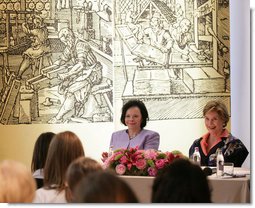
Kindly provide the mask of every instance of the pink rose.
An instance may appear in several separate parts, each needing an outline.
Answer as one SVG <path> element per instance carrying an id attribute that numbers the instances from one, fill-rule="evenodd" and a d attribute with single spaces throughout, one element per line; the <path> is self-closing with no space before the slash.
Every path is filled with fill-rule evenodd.
<path id="1" fill-rule="evenodd" d="M 126 167 L 122 164 L 118 164 L 115 168 L 116 173 L 120 175 L 123 175 L 126 171 Z"/>
<path id="2" fill-rule="evenodd" d="M 157 169 L 152 167 L 150 167 L 149 166 L 148 171 L 149 176 L 156 176 L 157 174 Z"/>
<path id="3" fill-rule="evenodd" d="M 146 160 L 142 159 L 140 159 L 136 161 L 135 164 L 138 169 L 141 170 L 145 168 L 147 164 L 146 165 Z"/>
<path id="4" fill-rule="evenodd" d="M 145 150 L 144 153 L 144 158 L 147 159 L 155 160 L 157 155 L 157 152 L 156 151 L 152 149 L 147 149 L 149 150 Z"/>
<path id="5" fill-rule="evenodd" d="M 158 169 L 162 169 L 165 165 L 165 160 L 164 159 L 160 159 L 156 161 L 155 164 L 156 168 Z"/>

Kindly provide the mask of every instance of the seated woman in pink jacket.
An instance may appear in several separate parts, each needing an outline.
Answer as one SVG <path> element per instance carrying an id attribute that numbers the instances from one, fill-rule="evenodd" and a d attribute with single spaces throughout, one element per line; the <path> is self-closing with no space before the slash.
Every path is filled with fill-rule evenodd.
<path id="1" fill-rule="evenodd" d="M 114 132 L 111 137 L 110 148 L 114 150 L 121 148 L 126 148 L 126 149 L 138 147 L 138 149 L 153 149 L 158 150 L 159 146 L 160 136 L 157 132 L 151 130 L 143 129 L 146 125 L 149 118 L 147 109 L 143 102 L 139 100 L 129 100 L 122 108 L 122 112 L 120 120 L 124 125 L 128 127 L 127 129 Z M 102 154 L 103 158 L 108 157 L 108 153 L 105 152 Z"/>

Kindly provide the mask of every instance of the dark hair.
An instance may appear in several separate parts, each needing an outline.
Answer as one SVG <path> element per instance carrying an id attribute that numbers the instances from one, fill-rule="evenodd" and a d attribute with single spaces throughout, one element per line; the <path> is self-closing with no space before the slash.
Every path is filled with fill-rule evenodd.
<path id="1" fill-rule="evenodd" d="M 229 120 L 229 116 L 228 111 L 226 106 L 222 101 L 218 100 L 214 100 L 207 102 L 207 103 L 204 108 L 203 111 L 203 115 L 204 117 L 206 113 L 212 111 L 216 112 L 222 120 L 224 122 L 224 126 L 222 127 L 226 127 Z"/>
<path id="2" fill-rule="evenodd" d="M 60 191 L 64 189 L 65 189 L 65 177 L 66 171 L 70 163 L 77 158 L 81 156 L 84 156 L 84 150 L 81 142 L 77 135 L 70 131 L 67 131 L 56 134 L 50 144 L 45 166 L 44 171 L 44 184 L 46 188 L 51 188 L 53 184 L 57 190 Z"/>
<path id="3" fill-rule="evenodd" d="M 153 184 L 152 193 L 152 202 L 155 203 L 211 203 L 211 193 L 208 181 L 206 176 L 202 170 L 198 165 L 192 163 L 186 159 L 177 159 L 172 163 L 163 169 L 161 173 L 156 177 Z"/>
<path id="4" fill-rule="evenodd" d="M 47 155 L 49 146 L 51 141 L 55 134 L 56 133 L 50 132 L 46 132 L 41 134 L 40 134 L 36 141 L 34 145 L 33 154 L 31 164 L 31 171 L 33 172 L 39 169 L 43 169 L 45 165 Z"/>
<path id="5" fill-rule="evenodd" d="M 132 190 L 127 184 L 127 183 L 117 176 L 112 173 L 104 171 L 100 171 L 88 174 L 86 178 L 85 176 L 77 186 L 74 193 L 75 202 L 82 203 L 138 203 L 137 197 Z"/>
<path id="6" fill-rule="evenodd" d="M 148 112 L 146 107 L 144 103 L 142 101 L 134 99 L 133 99 L 131 100 L 130 100 L 126 103 L 123 105 L 122 110 L 121 119 L 120 119 L 122 123 L 126 126 L 125 122 L 125 118 L 127 110 L 132 107 L 138 107 L 140 111 L 142 116 L 141 129 L 142 129 L 146 126 L 147 122 L 147 120 L 149 120 Z"/>
<path id="7" fill-rule="evenodd" d="M 86 177 L 89 173 L 97 171 L 103 170 L 103 169 L 100 163 L 93 159 L 84 157 L 83 156 L 74 160 L 69 166 L 66 173 L 66 180 L 68 187 L 66 191 L 66 198 L 68 202 L 72 202 L 73 200 L 73 195 L 76 185 L 81 181 L 83 177 Z"/>

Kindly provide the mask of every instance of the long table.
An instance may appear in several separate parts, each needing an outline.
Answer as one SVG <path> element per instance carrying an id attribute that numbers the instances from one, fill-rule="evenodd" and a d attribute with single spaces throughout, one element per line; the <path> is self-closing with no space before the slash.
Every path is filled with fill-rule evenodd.
<path id="1" fill-rule="evenodd" d="M 237 177 L 239 178 L 227 177 L 219 178 L 214 174 L 208 177 L 212 190 L 212 203 L 250 203 L 250 175 L 246 175 L 246 177 Z M 140 203 L 151 203 L 151 193 L 154 177 L 144 176 L 120 176 L 123 180 L 127 182 L 128 184 L 133 190 L 137 196 Z M 241 173 L 243 172 L 248 173 L 247 169 L 235 168 L 235 172 Z"/>

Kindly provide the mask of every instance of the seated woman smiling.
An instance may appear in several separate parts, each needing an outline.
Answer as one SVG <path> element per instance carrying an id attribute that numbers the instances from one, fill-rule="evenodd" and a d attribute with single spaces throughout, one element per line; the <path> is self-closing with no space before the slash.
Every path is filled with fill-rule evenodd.
<path id="1" fill-rule="evenodd" d="M 121 119 L 120 117 L 121 123 L 129 128 L 113 132 L 110 143 L 110 147 L 114 150 L 122 148 L 126 149 L 138 147 L 138 149 L 142 149 L 144 150 L 149 149 L 153 149 L 158 150 L 159 146 L 160 136 L 157 132 L 150 130 L 144 128 L 146 125 L 149 118 L 147 109 L 144 103 L 140 100 L 132 99 L 123 105 L 122 110 Z M 108 153 L 104 152 L 102 155 L 104 161 L 108 157 Z"/>
<path id="2" fill-rule="evenodd" d="M 218 100 L 213 101 L 209 101 L 206 105 L 203 110 L 203 114 L 205 121 L 205 125 L 208 131 L 208 132 L 200 138 L 195 140 L 191 146 L 189 150 L 189 157 L 193 154 L 195 147 L 198 147 L 201 157 L 201 166 L 216 166 L 216 154 L 218 149 L 221 149 L 224 156 L 224 162 L 233 162 L 235 167 L 241 167 L 249 153 L 247 149 L 240 139 L 233 136 L 226 128 L 227 124 L 229 120 L 229 116 L 227 108 L 223 102 Z"/>

